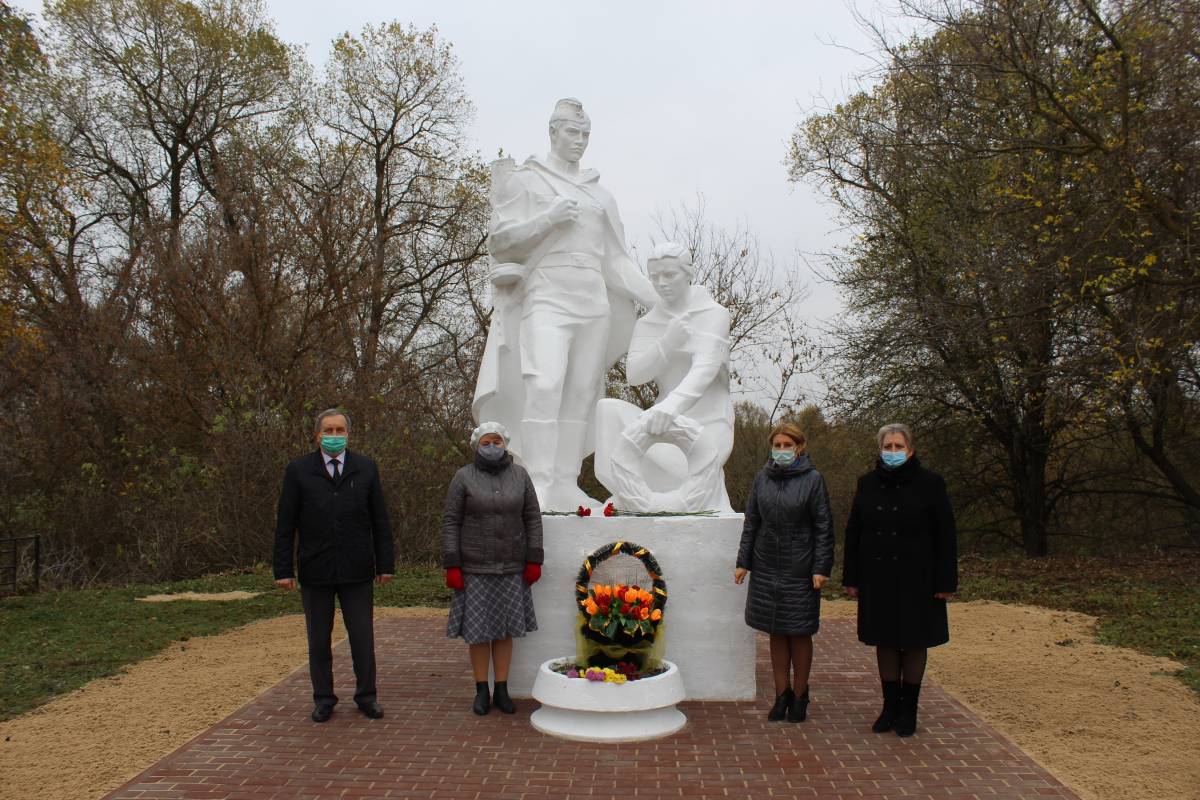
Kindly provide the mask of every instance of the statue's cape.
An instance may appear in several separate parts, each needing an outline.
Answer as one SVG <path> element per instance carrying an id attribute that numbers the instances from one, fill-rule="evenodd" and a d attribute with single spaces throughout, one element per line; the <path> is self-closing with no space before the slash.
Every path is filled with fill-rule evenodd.
<path id="1" fill-rule="evenodd" d="M 515 198 L 508 199 L 502 212 L 511 219 L 528 213 L 527 194 L 535 187 L 560 196 L 572 186 L 586 193 L 600 203 L 605 211 L 607 243 L 602 268 L 610 311 L 609 336 L 606 345 L 606 369 L 617 362 L 627 351 L 636 319 L 635 300 L 651 307 L 657 298 L 647 278 L 642 274 L 626 248 L 623 229 L 614 198 L 598 184 L 599 174 L 594 170 L 581 171 L 578 176 L 568 176 L 556 171 L 535 157 L 530 157 L 523 165 L 512 170 L 509 179 L 521 184 Z M 472 411 L 475 422 L 498 421 L 512 434 L 507 447 L 519 457 L 521 453 L 520 430 L 525 398 L 520 359 L 520 326 L 523 285 L 494 289 L 493 312 L 473 399 Z M 594 450 L 594 402 L 589 408 L 579 410 L 579 418 L 588 420 L 587 452 Z M 541 247 L 535 248 L 529 259 L 533 267 L 553 241 L 551 236 Z"/>

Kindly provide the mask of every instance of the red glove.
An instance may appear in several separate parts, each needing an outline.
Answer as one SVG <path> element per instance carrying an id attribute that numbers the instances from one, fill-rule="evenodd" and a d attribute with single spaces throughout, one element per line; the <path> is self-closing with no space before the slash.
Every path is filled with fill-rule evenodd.
<path id="1" fill-rule="evenodd" d="M 524 571 L 524 580 L 526 584 L 531 585 L 540 579 L 541 573 L 541 565 L 537 563 L 527 562 Z"/>
<path id="2" fill-rule="evenodd" d="M 454 567 L 446 569 L 445 574 L 445 583 L 448 588 L 459 590 L 465 589 L 461 568 Z"/>

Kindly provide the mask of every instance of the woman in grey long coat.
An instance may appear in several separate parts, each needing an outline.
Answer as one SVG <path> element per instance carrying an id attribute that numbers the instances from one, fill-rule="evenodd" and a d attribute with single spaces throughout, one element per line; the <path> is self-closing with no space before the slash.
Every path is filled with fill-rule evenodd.
<path id="1" fill-rule="evenodd" d="M 472 712 L 485 716 L 493 705 L 508 715 L 517 710 L 506 689 L 512 653 L 512 640 L 538 628 L 530 588 L 540 577 L 543 558 L 541 514 L 534 488 L 526 469 L 514 463 L 507 449 L 508 433 L 500 423 L 484 422 L 470 436 L 475 459 L 456 473 L 447 493 L 443 525 L 443 556 L 447 586 L 455 590 L 448 621 L 447 636 L 463 638 L 468 643 L 476 690 Z M 495 678 L 494 691 L 489 694 L 488 675 L 490 662 Z"/>
<path id="2" fill-rule="evenodd" d="M 770 650 L 776 697 L 767 720 L 805 721 L 810 698 L 809 679 L 813 654 L 812 636 L 819 628 L 820 592 L 833 567 L 834 540 L 832 514 L 825 481 L 805 452 L 806 436 L 792 423 L 780 423 L 770 432 L 771 460 L 756 476 L 746 506 L 744 526 L 734 576 L 739 585 L 750 574 L 745 615 L 747 625 L 770 634 Z"/>

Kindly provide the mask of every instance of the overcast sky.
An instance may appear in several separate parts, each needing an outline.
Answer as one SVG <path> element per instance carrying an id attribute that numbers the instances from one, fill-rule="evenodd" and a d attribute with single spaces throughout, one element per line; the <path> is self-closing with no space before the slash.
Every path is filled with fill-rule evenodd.
<path id="1" fill-rule="evenodd" d="M 454 46 L 476 113 L 473 133 L 479 152 L 489 159 L 501 148 L 519 160 L 547 150 L 547 119 L 558 97 L 579 97 L 592 119 L 592 138 L 583 165 L 596 168 L 617 199 L 631 244 L 644 250 L 655 211 L 705 195 L 711 221 L 729 228 L 741 223 L 756 231 L 781 267 L 805 270 L 796 255 L 824 250 L 838 237 L 830 209 L 810 186 L 788 184 L 784 161 L 789 136 L 808 109 L 843 97 L 871 61 L 858 53 L 871 47 L 846 0 L 623 2 L 380 2 L 364 0 L 340 4 L 332 15 L 328 3 L 315 0 L 268 0 L 282 39 L 307 45 L 311 59 L 320 63 L 336 33 L 395 18 L 423 28 L 434 24 Z M 821 313 L 837 301 L 832 290 L 815 285 L 809 313 Z"/>
<path id="2" fill-rule="evenodd" d="M 592 119 L 592 138 L 583 166 L 596 168 L 617 199 L 631 244 L 644 252 L 654 212 L 705 195 L 710 221 L 729 229 L 741 223 L 756 232 L 781 269 L 796 269 L 813 289 L 803 311 L 814 318 L 837 312 L 837 294 L 810 276 L 799 255 L 820 253 L 842 239 L 829 206 L 809 184 L 788 184 L 784 163 L 789 136 L 808 111 L 844 98 L 871 64 L 871 40 L 855 21 L 851 0 L 741 0 L 737 2 L 622 0 L 590 3 L 475 0 L 342 0 L 266 0 L 281 39 L 304 46 L 314 64 L 324 63 L 331 40 L 340 33 L 395 19 L 424 29 L 433 24 L 454 47 L 468 92 L 476 107 L 472 136 L 481 155 L 491 159 L 500 148 L 518 159 L 547 150 L 547 119 L 558 97 L 579 97 Z M 19 7 L 38 11 L 40 0 L 16 0 Z M 857 0 L 858 9 L 870 11 L 874 0 Z"/>

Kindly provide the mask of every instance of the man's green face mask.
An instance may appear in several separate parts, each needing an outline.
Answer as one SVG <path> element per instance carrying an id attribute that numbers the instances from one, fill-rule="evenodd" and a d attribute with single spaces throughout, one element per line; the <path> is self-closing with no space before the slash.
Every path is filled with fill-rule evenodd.
<path id="1" fill-rule="evenodd" d="M 332 456 L 340 455 L 345 449 L 347 442 L 347 437 L 343 435 L 339 436 L 331 435 L 321 435 L 321 449 L 326 453 Z"/>

